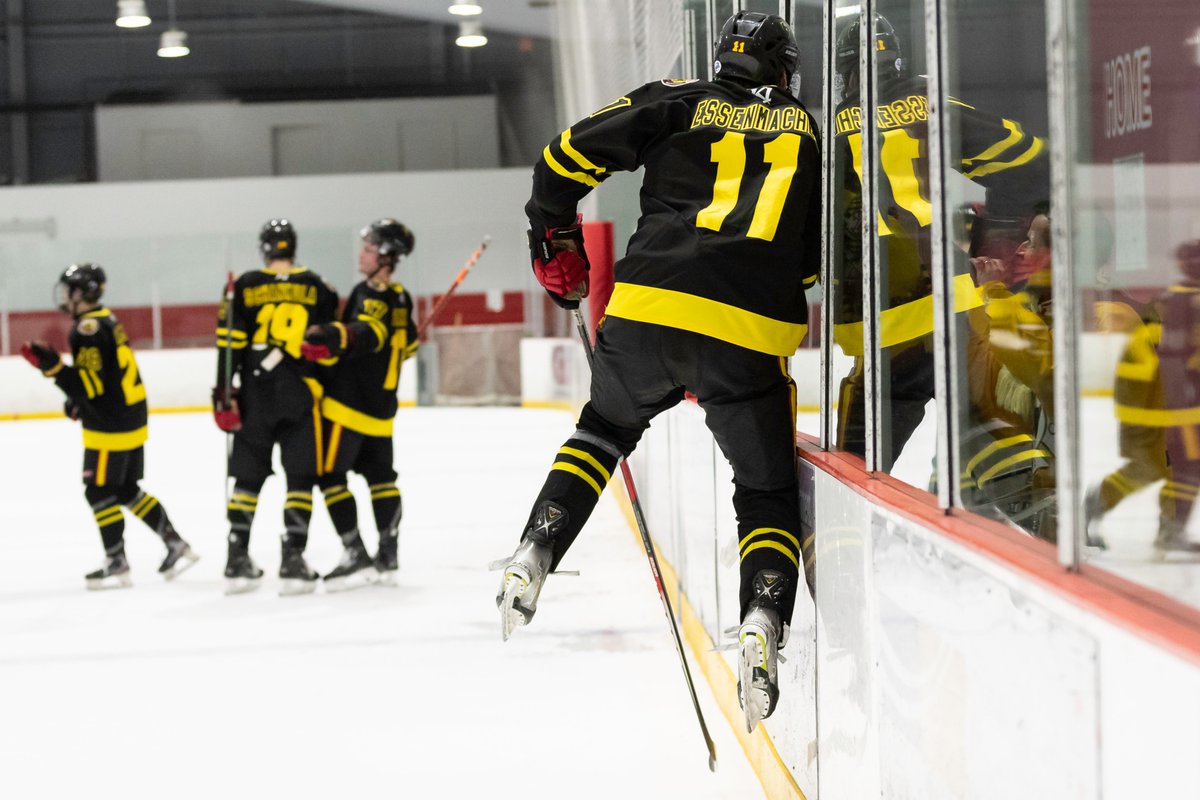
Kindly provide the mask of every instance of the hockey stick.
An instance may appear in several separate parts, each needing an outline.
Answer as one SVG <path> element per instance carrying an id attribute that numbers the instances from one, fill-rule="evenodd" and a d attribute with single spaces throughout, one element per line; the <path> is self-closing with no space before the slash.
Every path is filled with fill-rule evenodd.
<path id="1" fill-rule="evenodd" d="M 451 295 L 462 282 L 470 269 L 476 262 L 490 243 L 491 237 L 486 235 L 481 244 L 472 254 L 467 262 L 460 270 L 448 289 L 435 303 L 431 311 L 419 326 L 417 332 L 417 340 L 421 339 L 432 324 L 437 315 L 445 305 Z"/>
<path id="2" fill-rule="evenodd" d="M 621 457 L 620 465 L 624 481 L 639 532 L 665 613 L 670 625 L 675 645 L 686 680 L 696 715 L 708 749 L 710 771 L 716 772 L 716 755 L 715 746 L 703 717 L 692 677 L 685 655 L 681 638 L 670 601 L 664 586 L 653 543 L 650 537 L 631 472 L 626 459 Z M 573 312 L 577 329 L 588 359 L 589 367 L 593 367 L 593 348 L 581 310 L 577 307 Z"/>
<path id="3" fill-rule="evenodd" d="M 225 316 L 226 339 L 225 362 L 223 367 L 224 375 L 224 385 L 227 391 L 232 393 L 233 353 L 233 322 L 232 317 L 235 280 L 233 271 L 228 271 L 227 276 L 227 283 L 224 295 L 225 305 Z M 232 491 L 230 484 L 230 464 L 232 455 L 234 432 L 226 431 L 226 461 L 227 475 L 225 484 L 226 506 L 228 507 Z"/>

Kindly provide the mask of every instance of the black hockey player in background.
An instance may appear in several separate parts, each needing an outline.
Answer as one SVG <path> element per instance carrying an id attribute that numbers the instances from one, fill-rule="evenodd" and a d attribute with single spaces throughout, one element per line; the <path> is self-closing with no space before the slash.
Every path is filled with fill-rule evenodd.
<path id="1" fill-rule="evenodd" d="M 811 541 L 802 546 L 795 465 L 795 388 L 787 364 L 806 333 L 805 288 L 817 279 L 820 247 L 820 163 L 817 131 L 812 117 L 789 90 L 800 58 L 790 26 L 778 16 L 743 11 L 726 21 L 715 49 L 714 82 L 665 80 L 644 85 L 575 124 L 548 145 L 534 170 L 534 192 L 525 209 L 530 220 L 533 267 L 538 279 L 560 305 L 574 308 L 589 287 L 577 203 L 613 171 L 644 169 L 639 227 L 615 269 L 615 287 L 597 336 L 590 394 L 575 431 L 559 451 L 504 574 L 498 598 L 504 636 L 532 619 L 545 577 L 555 568 L 588 519 L 620 457 L 630 455 L 653 417 L 694 392 L 718 444 L 733 467 L 741 561 L 740 696 L 749 729 L 774 711 L 778 696 L 776 654 L 787 638 L 802 558 L 811 553 Z"/>
<path id="2" fill-rule="evenodd" d="M 146 393 L 126 332 L 113 313 L 100 303 L 107 279 L 100 265 L 84 263 L 68 266 L 56 285 L 58 308 L 75 320 L 69 338 L 73 363 L 67 366 L 53 348 L 43 342 L 25 342 L 20 353 L 66 394 L 65 414 L 82 423 L 84 448 L 83 477 L 86 498 L 91 507 L 103 541 L 106 557 L 103 566 L 85 577 L 88 589 L 130 586 L 129 567 L 124 550 L 123 506 L 160 536 L 168 552 L 158 571 L 169 580 L 198 560 L 188 544 L 177 533 L 158 499 L 140 489 L 144 468 L 143 446 L 148 436 Z"/>
<path id="3" fill-rule="evenodd" d="M 389 583 L 397 570 L 398 528 L 402 512 L 401 494 L 396 482 L 392 436 L 402 362 L 416 353 L 418 343 L 411 296 L 393 276 L 399 260 L 413 251 L 414 237 L 408 228 L 394 219 L 383 218 L 362 229 L 358 271 L 365 279 L 352 290 L 338 321 L 309 327 L 301 350 L 305 358 L 330 365 L 321 373 L 325 394 L 321 402 L 326 450 L 322 486 L 329 514 L 346 550 L 339 565 L 324 578 L 329 589 L 352 588 L 369 581 L 376 574 Z M 346 483 L 349 470 L 362 474 L 368 484 L 380 542 L 373 561 L 360 537 L 356 502 Z"/>
<path id="4" fill-rule="evenodd" d="M 255 588 L 263 573 L 249 557 L 248 544 L 261 486 L 272 473 L 272 451 L 278 442 L 287 483 L 280 571 L 284 595 L 315 590 L 318 575 L 303 559 L 312 512 L 312 490 L 322 473 L 324 453 L 319 405 L 321 390 L 312 365 L 300 356 L 305 331 L 312 325 L 333 321 L 337 309 L 337 293 L 315 273 L 295 265 L 297 234 L 287 219 L 267 221 L 260 233 L 260 250 L 266 263 L 264 268 L 241 274 L 220 307 L 216 336 L 218 351 L 217 384 L 213 391 L 214 417 L 221 430 L 234 433 L 228 472 L 235 482 L 227 506 L 230 531 L 225 574 L 231 594 Z"/>

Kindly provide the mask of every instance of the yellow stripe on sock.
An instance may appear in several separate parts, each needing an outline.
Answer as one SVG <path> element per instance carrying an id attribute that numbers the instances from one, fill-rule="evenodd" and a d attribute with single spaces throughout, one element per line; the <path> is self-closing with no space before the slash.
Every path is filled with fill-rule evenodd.
<path id="1" fill-rule="evenodd" d="M 591 475 L 576 465 L 563 462 L 555 462 L 550 469 L 567 472 L 581 478 L 593 488 L 599 497 L 602 495 L 602 488 Z"/>
<path id="2" fill-rule="evenodd" d="M 563 446 L 559 452 L 569 455 L 584 461 L 596 469 L 599 474 L 603 476 L 605 484 L 611 479 L 611 473 L 600 464 L 593 456 L 586 452 L 579 449 Z"/>
<path id="3" fill-rule="evenodd" d="M 777 542 L 771 541 L 762 541 L 754 544 L 747 548 L 741 555 L 743 561 L 749 553 L 755 550 L 763 548 L 767 548 L 776 550 L 786 555 L 799 570 L 799 562 L 795 554 L 787 548 Z"/>

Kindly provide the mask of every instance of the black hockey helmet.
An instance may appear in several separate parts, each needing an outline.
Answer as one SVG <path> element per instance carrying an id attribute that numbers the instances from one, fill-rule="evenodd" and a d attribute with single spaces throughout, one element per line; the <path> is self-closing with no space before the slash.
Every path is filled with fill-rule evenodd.
<path id="1" fill-rule="evenodd" d="M 106 274 L 101 266 L 90 261 L 69 265 L 60 276 L 54 287 L 54 304 L 64 313 L 72 313 L 68 303 L 75 302 L 97 303 L 103 294 L 106 283 Z"/>
<path id="2" fill-rule="evenodd" d="M 842 92 L 845 97 L 857 96 L 858 90 L 858 78 L 860 43 L 860 18 L 856 15 L 847 26 L 839 33 L 835 46 L 835 71 L 842 84 Z M 894 28 L 888 20 L 880 14 L 876 13 L 873 18 L 874 22 L 874 45 L 881 74 L 886 75 L 893 73 L 897 76 L 903 75 L 904 65 L 903 55 Z"/>
<path id="3" fill-rule="evenodd" d="M 799 51 L 792 28 L 782 17 L 763 13 L 742 11 L 735 14 L 726 21 L 714 46 L 714 76 L 725 79 L 732 78 L 753 82 L 757 85 L 776 85 L 784 72 L 791 81 L 799 68 Z"/>
<path id="4" fill-rule="evenodd" d="M 276 259 L 290 259 L 294 260 L 297 246 L 297 235 L 293 226 L 287 219 L 272 219 L 265 223 L 259 235 L 260 249 L 265 261 Z"/>
<path id="5" fill-rule="evenodd" d="M 391 257 L 393 261 L 412 252 L 415 244 L 415 238 L 411 231 L 403 224 L 392 218 L 380 218 L 361 230 L 360 235 L 363 240 L 378 247 L 380 256 Z"/>

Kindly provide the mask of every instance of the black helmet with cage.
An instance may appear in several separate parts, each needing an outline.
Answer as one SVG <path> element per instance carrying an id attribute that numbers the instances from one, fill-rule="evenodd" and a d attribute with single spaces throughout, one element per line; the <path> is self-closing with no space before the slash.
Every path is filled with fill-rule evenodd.
<path id="1" fill-rule="evenodd" d="M 792 28 L 782 17 L 765 13 L 741 11 L 730 17 L 725 23 L 714 46 L 714 74 L 716 78 L 753 83 L 757 86 L 796 83 L 799 65 L 799 50 Z"/>
<path id="2" fill-rule="evenodd" d="M 54 305 L 65 313 L 74 313 L 75 305 L 79 303 L 94 304 L 98 303 L 103 294 L 106 284 L 106 274 L 101 266 L 90 261 L 69 265 L 60 276 L 54 287 Z"/>
<path id="3" fill-rule="evenodd" d="M 839 32 L 835 46 L 835 72 L 840 85 L 840 93 L 843 99 L 858 97 L 859 86 L 860 18 L 856 16 Z M 873 17 L 873 45 L 881 75 L 885 80 L 889 77 L 903 77 L 905 68 L 903 54 L 893 26 L 883 15 L 876 13 Z"/>
<path id="4" fill-rule="evenodd" d="M 383 218 L 373 222 L 361 230 L 360 235 L 363 240 L 378 247 L 379 255 L 394 264 L 401 257 L 410 254 L 413 250 L 415 243 L 415 237 L 407 227 L 393 218 Z"/>
<path id="5" fill-rule="evenodd" d="M 279 218 L 270 220 L 264 224 L 259 234 L 260 250 L 265 261 L 280 259 L 294 260 L 296 256 L 297 240 L 297 234 L 292 224 L 287 219 Z"/>

